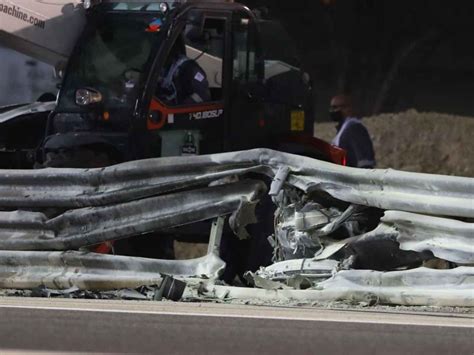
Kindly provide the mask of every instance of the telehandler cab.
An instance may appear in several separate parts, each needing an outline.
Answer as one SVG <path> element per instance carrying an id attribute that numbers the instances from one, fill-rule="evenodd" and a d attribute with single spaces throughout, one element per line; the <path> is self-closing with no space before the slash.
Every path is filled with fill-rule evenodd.
<path id="1" fill-rule="evenodd" d="M 75 24 L 74 30 L 79 34 L 63 71 L 63 79 L 55 107 L 49 115 L 28 113 L 23 119 L 9 118 L 3 130 L 3 151 L 16 153 L 16 167 L 41 166 L 66 167 L 97 167 L 125 161 L 155 157 L 213 153 L 263 147 L 305 155 L 343 164 L 344 152 L 313 137 L 313 115 L 310 77 L 302 71 L 291 39 L 279 23 L 260 17 L 241 4 L 230 1 L 146 1 L 86 0 L 72 11 L 63 10 L 72 1 L 65 1 L 62 12 L 71 18 L 61 25 L 56 17 L 45 21 L 43 28 L 33 26 L 39 34 L 28 38 L 24 31 L 11 32 L 8 38 L 12 44 L 12 36 L 43 44 L 41 50 L 31 53 L 33 46 L 15 46 L 31 54 L 44 54 L 49 42 L 36 40 L 51 26 L 65 30 L 67 23 Z M 177 104 L 164 99 L 162 84 L 173 53 L 178 50 L 202 69 L 210 94 L 208 100 L 187 104 Z M 19 142 L 27 138 L 22 132 L 28 132 L 27 148 Z M 24 154 L 18 157 L 19 146 Z"/>

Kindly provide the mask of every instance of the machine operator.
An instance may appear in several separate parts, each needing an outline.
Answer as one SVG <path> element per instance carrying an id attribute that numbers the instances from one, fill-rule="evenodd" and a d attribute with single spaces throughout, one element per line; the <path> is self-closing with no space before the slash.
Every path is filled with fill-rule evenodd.
<path id="1" fill-rule="evenodd" d="M 196 61 L 187 57 L 185 53 L 183 41 L 178 40 L 172 48 L 166 64 L 165 69 L 160 82 L 158 96 L 165 103 L 172 106 L 197 104 L 211 101 L 211 95 L 206 74 Z"/>
<path id="2" fill-rule="evenodd" d="M 347 95 L 337 95 L 332 98 L 329 112 L 331 119 L 337 123 L 337 134 L 331 143 L 347 151 L 347 165 L 352 167 L 365 168 L 374 168 L 376 163 L 372 141 L 366 128 L 359 118 L 354 117 L 352 102 L 351 97 Z"/>

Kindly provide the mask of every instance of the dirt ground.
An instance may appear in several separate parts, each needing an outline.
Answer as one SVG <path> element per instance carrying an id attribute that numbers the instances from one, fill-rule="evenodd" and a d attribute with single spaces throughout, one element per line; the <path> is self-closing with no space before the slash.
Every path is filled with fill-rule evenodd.
<path id="1" fill-rule="evenodd" d="M 186 243 L 176 241 L 174 242 L 175 256 L 176 260 L 184 260 L 201 257 L 206 255 L 207 253 L 208 244 L 198 243 Z"/>
<path id="2" fill-rule="evenodd" d="M 466 117 L 430 112 L 418 112 L 414 109 L 399 113 L 392 113 L 364 118 L 363 122 L 368 129 L 374 143 L 377 162 L 377 168 L 392 168 L 407 171 L 431 173 L 474 177 L 474 117 Z M 336 132 L 334 122 L 315 124 L 315 135 L 329 142 L 333 138 Z"/>

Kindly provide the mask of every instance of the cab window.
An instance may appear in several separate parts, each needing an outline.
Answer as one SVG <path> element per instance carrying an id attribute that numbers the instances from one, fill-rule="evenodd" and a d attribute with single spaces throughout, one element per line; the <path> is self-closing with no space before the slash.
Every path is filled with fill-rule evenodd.
<path id="1" fill-rule="evenodd" d="M 234 42 L 233 53 L 233 78 L 234 82 L 238 82 L 240 84 L 245 84 L 258 81 L 257 58 L 255 36 L 255 30 L 253 25 L 248 17 L 240 17 L 234 26 L 233 35 Z"/>
<path id="2" fill-rule="evenodd" d="M 294 43 L 280 23 L 273 21 L 263 20 L 259 22 L 259 30 L 264 61 L 265 71 L 265 80 L 268 80 L 274 77 L 294 70 L 299 71 L 300 69 L 300 61 Z"/>

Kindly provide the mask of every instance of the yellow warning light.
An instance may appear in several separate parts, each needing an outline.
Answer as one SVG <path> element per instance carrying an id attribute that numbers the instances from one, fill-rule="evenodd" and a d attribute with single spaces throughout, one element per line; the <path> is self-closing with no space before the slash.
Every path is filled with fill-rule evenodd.
<path id="1" fill-rule="evenodd" d="M 302 110 L 291 111 L 291 131 L 304 131 L 305 127 L 305 112 Z"/>

